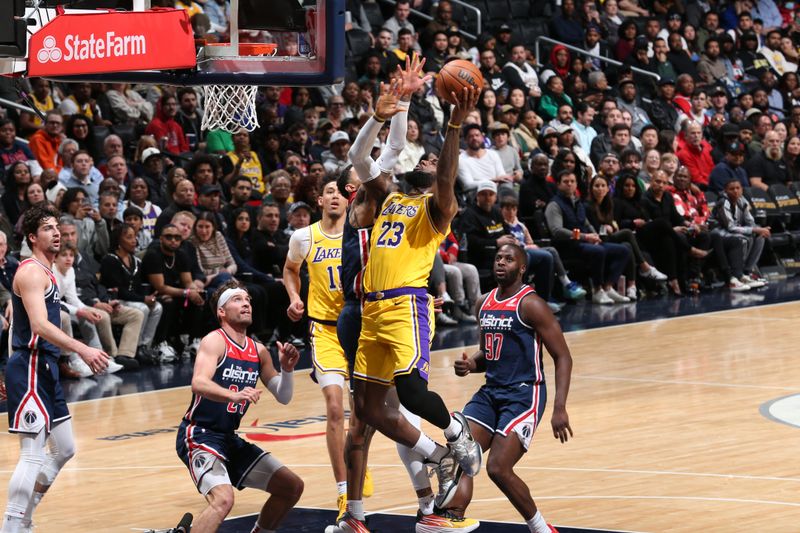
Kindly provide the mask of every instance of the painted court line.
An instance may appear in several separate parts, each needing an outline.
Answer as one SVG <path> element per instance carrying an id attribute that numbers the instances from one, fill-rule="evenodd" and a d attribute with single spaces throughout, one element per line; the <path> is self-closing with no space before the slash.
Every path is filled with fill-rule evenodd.
<path id="1" fill-rule="evenodd" d="M 744 504 L 757 504 L 775 506 L 800 507 L 800 502 L 792 502 L 750 499 L 726 498 L 683 496 L 651 496 L 607 495 L 547 496 L 536 495 L 536 500 L 670 500 L 691 501 L 714 502 Z M 473 499 L 471 503 L 480 502 L 490 503 L 497 502 L 508 502 L 507 498 L 503 497 L 498 498 L 478 499 Z"/>

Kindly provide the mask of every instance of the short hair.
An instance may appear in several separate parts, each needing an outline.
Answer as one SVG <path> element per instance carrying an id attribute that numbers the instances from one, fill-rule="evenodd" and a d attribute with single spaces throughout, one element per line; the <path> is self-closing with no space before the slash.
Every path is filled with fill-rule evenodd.
<path id="1" fill-rule="evenodd" d="M 260 206 L 259 211 L 259 217 L 263 215 L 266 208 L 267 209 L 276 209 L 280 210 L 279 206 L 276 203 L 272 202 L 265 202 Z"/>
<path id="2" fill-rule="evenodd" d="M 693 98 L 700 96 L 702 94 L 706 94 L 707 96 L 707 91 L 705 87 L 700 86 L 695 88 L 691 96 Z"/>
<path id="3" fill-rule="evenodd" d="M 115 250 L 119 247 L 119 243 L 123 233 L 129 230 L 135 232 L 134 227 L 130 224 L 123 222 L 113 230 L 110 239 L 110 250 Z M 131 216 L 136 215 L 141 217 L 141 212 L 136 213 L 132 213 Z M 126 212 L 128 211 L 126 208 Z"/>
<path id="4" fill-rule="evenodd" d="M 560 183 L 564 177 L 568 175 L 572 175 L 576 177 L 577 179 L 577 175 L 574 170 L 564 169 L 557 174 L 557 183 Z"/>
<path id="5" fill-rule="evenodd" d="M 337 184 L 337 189 L 338 191 L 338 183 L 337 183 L 338 175 L 333 175 L 329 174 L 321 178 L 317 194 L 321 196 L 325 188 L 328 184 L 332 182 Z M 352 165 L 347 165 L 350 166 Z"/>
<path id="6" fill-rule="evenodd" d="M 130 206 L 123 211 L 123 217 L 122 215 L 123 220 L 129 217 L 135 216 L 143 219 L 144 217 L 143 213 L 140 208 L 134 206 Z"/>
<path id="7" fill-rule="evenodd" d="M 197 92 L 195 91 L 193 87 L 181 87 L 177 92 L 177 99 L 180 103 L 180 101 L 184 95 L 189 94 L 193 94 L 197 97 Z"/>
<path id="8" fill-rule="evenodd" d="M 56 255 L 59 256 L 67 252 L 71 252 L 75 257 L 77 254 L 77 247 L 73 243 L 69 242 L 65 242 L 61 244 L 61 245 L 59 250 Z"/>
<path id="9" fill-rule="evenodd" d="M 500 208 L 509 207 L 519 207 L 519 201 L 516 196 L 516 194 L 506 194 L 501 197 L 500 202 Z"/>
<path id="10" fill-rule="evenodd" d="M 291 175 L 287 171 L 282 169 L 279 169 L 269 173 L 266 177 L 268 182 L 271 184 L 275 181 L 274 180 L 280 177 L 283 177 L 291 181 Z"/>
<path id="11" fill-rule="evenodd" d="M 231 188 L 235 188 L 237 184 L 241 181 L 245 181 L 252 186 L 252 181 L 250 177 L 241 174 L 232 180 L 231 184 Z"/>
<path id="12" fill-rule="evenodd" d="M 619 123 L 614 125 L 611 127 L 611 133 L 613 137 L 618 131 L 622 131 L 622 130 L 626 131 L 630 133 L 630 127 L 623 123 Z"/>
<path id="13" fill-rule="evenodd" d="M 197 217 L 193 212 L 187 210 L 183 210 L 175 213 L 170 221 L 172 222 L 182 217 L 189 219 L 193 223 L 196 221 Z"/>
<path id="14" fill-rule="evenodd" d="M 464 126 L 463 135 L 466 138 L 470 131 L 477 129 L 482 133 L 484 133 L 479 125 L 475 123 L 471 123 Z"/>
<path id="15" fill-rule="evenodd" d="M 99 194 L 98 198 L 101 199 L 105 197 L 112 197 L 118 202 L 120 197 L 119 193 L 115 191 L 110 190 L 106 190 Z"/>
<path id="16" fill-rule="evenodd" d="M 716 42 L 719 46 L 720 44 L 720 39 L 717 37 L 712 35 L 707 38 L 704 44 L 704 49 L 708 49 L 708 44 Z"/>
<path id="17" fill-rule="evenodd" d="M 71 145 L 75 145 L 76 147 L 80 147 L 77 141 L 73 139 L 67 137 L 62 140 L 59 145 L 57 151 L 58 155 L 63 155 L 67 147 Z"/>
<path id="18" fill-rule="evenodd" d="M 639 138 L 645 131 L 649 130 L 653 130 L 657 132 L 655 133 L 658 133 L 658 129 L 655 125 L 651 124 L 648 124 L 643 127 L 640 131 Z"/>
<path id="19" fill-rule="evenodd" d="M 46 205 L 32 206 L 24 212 L 22 226 L 27 244 L 32 248 L 32 244 L 30 240 L 30 235 L 35 235 L 44 220 L 51 218 L 55 218 L 58 222 L 60 214 L 58 210 L 51 206 Z"/>
<path id="20" fill-rule="evenodd" d="M 407 35 L 412 37 L 413 33 L 410 29 L 406 28 L 403 28 L 398 31 L 398 39 L 401 37 Z"/>
<path id="21" fill-rule="evenodd" d="M 168 229 L 175 229 L 176 231 L 180 231 L 179 230 L 175 224 L 171 223 L 167 223 L 162 227 L 161 231 L 160 236 L 163 236 L 165 231 Z"/>
<path id="22" fill-rule="evenodd" d="M 516 259 L 520 262 L 523 267 L 527 268 L 527 254 L 523 248 L 519 244 L 515 243 L 505 243 L 498 248 L 496 253 L 499 253 L 503 248 L 507 247 L 512 249 Z"/>
<path id="23" fill-rule="evenodd" d="M 632 148 L 625 148 L 620 155 L 620 160 L 624 162 L 624 161 L 632 156 L 636 158 L 640 161 L 643 159 L 641 154 L 636 150 Z"/>
<path id="24" fill-rule="evenodd" d="M 343 169 L 339 173 L 336 180 L 337 187 L 341 195 L 345 198 L 349 198 L 349 193 L 346 188 L 350 181 L 350 172 L 354 165 L 350 164 Z"/>

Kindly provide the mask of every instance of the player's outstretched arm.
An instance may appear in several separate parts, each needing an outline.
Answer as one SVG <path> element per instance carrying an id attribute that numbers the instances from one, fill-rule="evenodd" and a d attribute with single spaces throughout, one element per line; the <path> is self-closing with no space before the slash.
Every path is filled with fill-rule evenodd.
<path id="1" fill-rule="evenodd" d="M 14 288 L 20 295 L 27 315 L 31 325 L 32 333 L 56 345 L 65 350 L 77 353 L 87 364 L 95 374 L 103 372 L 107 368 L 109 357 L 105 352 L 88 346 L 67 335 L 58 327 L 48 320 L 47 311 L 44 295 L 51 282 L 43 270 L 37 267 L 23 268 L 17 271 L 14 281 Z"/>
<path id="2" fill-rule="evenodd" d="M 238 392 L 223 387 L 212 381 L 220 358 L 226 349 L 225 342 L 220 334 L 212 333 L 203 338 L 200 344 L 195 361 L 193 375 L 191 384 L 192 392 L 210 400 L 223 403 L 238 403 L 246 401 L 256 404 L 260 397 L 261 391 L 251 387 L 246 387 Z"/>
<path id="3" fill-rule="evenodd" d="M 469 113 L 475 108 L 480 93 L 471 87 L 464 87 L 461 94 L 451 93 L 451 97 L 459 103 L 452 108 L 450 119 L 437 166 L 436 177 L 432 191 L 434 196 L 428 201 L 433 221 L 439 231 L 444 234 L 448 232 L 448 226 L 457 213 L 458 205 L 454 189 L 457 175 L 460 143 L 461 125 Z"/>
<path id="4" fill-rule="evenodd" d="M 348 158 L 362 183 L 367 183 L 379 177 L 381 172 L 377 164 L 370 156 L 373 146 L 379 132 L 386 121 L 400 111 L 398 105 L 402 90 L 402 78 L 396 75 L 389 83 L 380 83 L 379 96 L 375 106 L 375 112 L 360 130 L 348 153 Z"/>
<path id="5" fill-rule="evenodd" d="M 556 393 L 551 421 L 554 437 L 565 443 L 573 434 L 566 408 L 566 403 L 570 385 L 572 365 L 572 360 L 569 349 L 560 326 L 544 300 L 534 294 L 530 294 L 522 300 L 521 309 L 522 319 L 539 333 L 544 345 L 554 360 L 555 364 Z"/>
<path id="6" fill-rule="evenodd" d="M 261 377 L 262 381 L 278 402 L 285 405 L 291 401 L 293 394 L 293 371 L 299 359 L 299 353 L 296 347 L 288 343 L 286 344 L 278 342 L 277 346 L 279 354 L 279 360 L 281 368 L 281 373 L 277 372 L 272 363 L 271 355 L 265 346 L 257 343 L 258 351 L 262 366 Z"/>

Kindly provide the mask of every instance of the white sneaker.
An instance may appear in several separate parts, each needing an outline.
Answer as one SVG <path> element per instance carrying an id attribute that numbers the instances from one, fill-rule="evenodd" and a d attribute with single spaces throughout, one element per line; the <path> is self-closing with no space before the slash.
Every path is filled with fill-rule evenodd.
<path id="1" fill-rule="evenodd" d="M 113 358 L 109 357 L 108 365 L 104 373 L 107 374 L 112 374 L 117 372 L 123 369 L 124 367 L 118 363 Z"/>
<path id="2" fill-rule="evenodd" d="M 729 281 L 728 287 L 731 292 L 742 292 L 749 291 L 752 287 L 748 284 L 744 283 L 735 277 L 731 277 Z"/>
<path id="3" fill-rule="evenodd" d="M 174 349 L 166 341 L 162 341 L 160 344 L 154 347 L 154 351 L 158 358 L 161 364 L 174 362 L 177 358 L 177 355 Z"/>
<path id="4" fill-rule="evenodd" d="M 645 272 L 640 270 L 640 274 L 642 278 L 655 280 L 656 281 L 667 281 L 667 276 L 661 272 L 651 265 L 649 270 Z"/>
<path id="5" fill-rule="evenodd" d="M 613 304 L 614 302 L 606 293 L 601 287 L 593 293 L 592 298 L 592 302 L 595 304 L 607 305 L 608 304 Z"/>
<path id="6" fill-rule="evenodd" d="M 69 359 L 68 365 L 71 369 L 79 374 L 81 378 L 90 377 L 94 374 L 91 369 L 85 361 L 76 354 L 72 354 Z"/>
<path id="7" fill-rule="evenodd" d="M 638 293 L 637 289 L 635 285 L 634 285 L 627 287 L 627 288 L 625 296 L 629 298 L 630 301 L 634 301 L 638 299 Z"/>
<path id="8" fill-rule="evenodd" d="M 752 289 L 760 288 L 765 286 L 766 282 L 759 278 L 754 278 L 749 275 L 745 274 L 740 279 L 741 282 L 747 285 Z"/>
<path id="9" fill-rule="evenodd" d="M 604 292 L 614 303 L 629 303 L 631 300 L 627 297 L 620 294 L 612 287 L 611 287 Z"/>
<path id="10" fill-rule="evenodd" d="M 191 359 L 196 355 L 199 348 L 200 342 L 200 338 L 194 338 L 191 343 L 185 346 L 181 356 L 182 359 Z"/>

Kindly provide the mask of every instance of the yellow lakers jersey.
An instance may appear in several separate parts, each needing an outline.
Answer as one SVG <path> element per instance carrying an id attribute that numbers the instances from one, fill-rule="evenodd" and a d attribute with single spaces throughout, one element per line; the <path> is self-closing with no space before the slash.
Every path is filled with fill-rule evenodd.
<path id="1" fill-rule="evenodd" d="M 327 235 L 320 229 L 320 221 L 310 226 L 311 236 L 311 243 L 306 260 L 309 276 L 308 314 L 310 318 L 320 321 L 331 321 L 335 323 L 343 307 L 343 294 L 341 286 L 341 254 L 342 234 L 334 235 Z"/>
<path id="2" fill-rule="evenodd" d="M 255 191 L 263 195 L 266 191 L 266 186 L 263 177 L 263 172 L 261 163 L 256 153 L 251 150 L 249 161 L 243 162 L 240 168 L 239 175 L 250 178 L 254 191 Z M 231 151 L 226 154 L 229 158 L 234 166 L 239 162 L 239 156 L 235 151 Z"/>
<path id="3" fill-rule="evenodd" d="M 429 194 L 411 196 L 400 193 L 393 193 L 388 196 L 383 205 L 373 227 L 370 243 L 370 254 L 364 279 L 365 292 L 373 292 L 405 287 L 427 288 L 428 280 L 438 248 L 444 237 L 434 225 L 429 212 L 428 199 L 433 195 Z"/>

